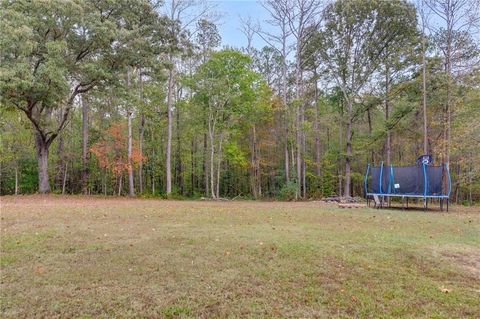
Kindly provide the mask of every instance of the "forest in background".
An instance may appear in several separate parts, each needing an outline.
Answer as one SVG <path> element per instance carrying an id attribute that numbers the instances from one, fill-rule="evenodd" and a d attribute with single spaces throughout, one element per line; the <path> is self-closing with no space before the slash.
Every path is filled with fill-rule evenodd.
<path id="1" fill-rule="evenodd" d="M 214 3 L 191 0 L 170 0 L 165 2 L 141 0 L 61 0 L 33 1 L 20 0 L 0 2 L 0 194 L 46 193 L 181 197 L 310 199 L 328 196 L 362 196 L 366 164 L 413 165 L 420 154 L 432 154 L 436 164 L 449 163 L 452 176 L 452 199 L 460 204 L 480 201 L 480 0 L 336 0 L 267 0 L 259 3 L 269 14 L 269 20 L 259 22 L 244 16 L 237 35 L 246 38 L 247 46 L 240 48 L 224 47 L 218 29 L 219 18 Z M 260 38 L 266 45 L 260 49 L 252 46 L 253 38 Z"/>

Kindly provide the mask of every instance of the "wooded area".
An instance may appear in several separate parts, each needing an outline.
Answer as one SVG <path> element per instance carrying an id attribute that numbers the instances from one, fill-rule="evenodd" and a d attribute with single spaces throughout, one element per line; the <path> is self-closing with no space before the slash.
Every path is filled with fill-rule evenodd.
<path id="1" fill-rule="evenodd" d="M 150 1 L 144 0 L 65 0 L 32 1 L 1 1 L 0 8 L 0 194 L 46 193 L 184 197 L 305 199 L 336 195 L 348 197 L 363 195 L 363 179 L 367 163 L 411 165 L 420 154 L 433 154 L 436 164 L 449 163 L 453 181 L 452 200 L 458 203 L 470 203 L 480 200 L 480 1 L 476 0 L 336 0 L 267 0 L 260 3 L 269 14 L 269 20 L 259 22 L 244 16 L 238 32 L 248 42 L 245 48 L 224 47 L 217 27 L 220 19 L 213 3 L 191 0 Z M 260 38 L 266 45 L 260 49 L 251 45 L 254 38 Z"/>

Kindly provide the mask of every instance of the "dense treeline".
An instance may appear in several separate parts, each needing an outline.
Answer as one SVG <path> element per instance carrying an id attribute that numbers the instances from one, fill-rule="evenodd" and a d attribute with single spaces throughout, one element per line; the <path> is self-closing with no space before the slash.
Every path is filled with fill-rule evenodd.
<path id="1" fill-rule="evenodd" d="M 240 28 L 248 44 L 245 48 L 222 48 L 215 9 L 207 3 L 190 0 L 173 0 L 163 3 L 140 0 L 105 1 L 101 0 L 39 1 L 3 1 L 0 5 L 0 104 L 1 120 L 0 193 L 4 194 L 41 192 L 123 195 L 186 196 L 302 199 L 332 195 L 351 196 L 363 194 L 363 175 L 367 163 L 410 164 L 421 154 L 433 154 L 436 163 L 450 163 L 453 181 L 453 198 L 460 203 L 480 200 L 480 101 L 479 0 L 421 0 L 414 2 L 399 0 L 267 0 L 259 4 L 270 14 L 269 20 L 254 24 L 250 18 L 243 19 Z M 255 37 L 266 43 L 261 49 L 251 46 Z"/>

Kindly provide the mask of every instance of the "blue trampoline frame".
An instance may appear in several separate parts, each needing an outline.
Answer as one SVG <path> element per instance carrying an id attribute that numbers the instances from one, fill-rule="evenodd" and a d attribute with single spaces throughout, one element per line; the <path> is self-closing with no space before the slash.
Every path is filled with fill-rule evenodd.
<path id="1" fill-rule="evenodd" d="M 449 199 L 451 192 L 451 178 L 448 163 L 444 164 L 445 169 L 447 173 L 448 183 L 448 190 L 447 194 L 435 195 L 431 195 L 427 194 L 428 184 L 427 172 L 425 163 L 422 164 L 422 168 L 424 180 L 424 188 L 423 195 L 417 194 L 400 194 L 396 193 L 395 188 L 393 188 L 393 193 L 391 193 L 391 186 L 394 181 L 394 172 L 393 165 L 390 165 L 390 181 L 389 181 L 387 193 L 383 193 L 382 184 L 384 167 L 383 160 L 380 165 L 379 184 L 379 193 L 372 193 L 368 192 L 368 178 L 370 170 L 370 164 L 367 165 L 366 173 L 364 180 L 364 188 L 365 196 L 367 201 L 367 205 L 369 205 L 369 197 L 379 196 L 382 198 L 380 207 L 382 207 L 383 202 L 385 197 L 398 197 L 402 198 L 402 209 L 404 208 L 403 204 L 405 199 L 407 200 L 407 208 L 408 206 L 408 198 L 420 198 L 424 200 L 424 210 L 426 210 L 428 203 L 428 199 L 439 199 L 440 203 L 440 208 L 443 212 L 443 201 L 446 200 L 447 210 L 448 213 Z"/>

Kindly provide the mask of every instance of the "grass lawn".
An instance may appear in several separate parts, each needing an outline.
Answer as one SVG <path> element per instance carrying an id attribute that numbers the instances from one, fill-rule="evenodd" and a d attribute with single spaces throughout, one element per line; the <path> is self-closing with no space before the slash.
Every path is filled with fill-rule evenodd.
<path id="1" fill-rule="evenodd" d="M 379 318 L 480 318 L 480 208 L 453 208 L 449 213 L 413 211 L 362 209 L 342 210 L 333 205 L 316 203 L 168 201 L 115 198 L 94 198 L 47 196 L 1 197 L 1 318 L 191 318 L 266 318 Z"/>

